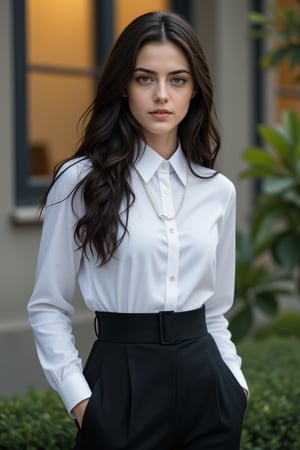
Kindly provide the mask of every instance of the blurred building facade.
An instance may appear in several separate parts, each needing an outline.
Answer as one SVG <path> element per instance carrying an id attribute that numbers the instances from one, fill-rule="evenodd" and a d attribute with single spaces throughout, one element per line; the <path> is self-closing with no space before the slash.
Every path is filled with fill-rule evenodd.
<path id="1" fill-rule="evenodd" d="M 81 0 L 0 0 L 0 236 L 0 396 L 23 391 L 29 384 L 39 388 L 47 386 L 36 357 L 32 334 L 27 321 L 26 305 L 33 289 L 35 269 L 41 229 L 41 225 L 37 220 L 37 206 L 55 163 L 69 155 L 75 148 L 78 137 L 76 129 L 77 121 L 92 97 L 97 70 L 115 37 L 130 19 L 144 11 L 158 9 L 174 9 L 187 17 L 197 33 L 207 54 L 216 89 L 216 105 L 223 138 L 222 152 L 219 164 L 221 171 L 235 183 L 238 193 L 238 227 L 246 228 L 252 204 L 252 186 L 238 178 L 242 165 L 240 153 L 253 142 L 255 122 L 254 114 L 268 116 L 272 101 L 266 87 L 262 98 L 256 101 L 260 80 L 255 75 L 255 56 L 250 38 L 247 14 L 261 2 L 246 0 L 183 0 L 179 1 Z M 84 359 L 94 338 L 91 314 L 85 308 L 77 291 L 74 301 L 75 305 L 74 328 L 79 349 Z"/>

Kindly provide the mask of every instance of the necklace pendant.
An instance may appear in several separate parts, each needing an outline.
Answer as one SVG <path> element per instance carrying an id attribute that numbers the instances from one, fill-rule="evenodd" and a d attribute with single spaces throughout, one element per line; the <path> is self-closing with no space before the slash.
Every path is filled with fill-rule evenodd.
<path id="1" fill-rule="evenodd" d="M 167 216 L 163 214 L 159 214 L 159 218 L 162 220 L 168 220 L 171 219 Z"/>

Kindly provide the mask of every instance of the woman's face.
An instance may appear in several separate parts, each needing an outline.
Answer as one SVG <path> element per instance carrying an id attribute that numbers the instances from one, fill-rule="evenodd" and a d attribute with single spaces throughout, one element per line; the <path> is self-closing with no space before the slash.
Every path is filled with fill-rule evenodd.
<path id="1" fill-rule="evenodd" d="M 184 118 L 189 108 L 190 101 L 194 93 L 194 83 L 189 64 L 183 52 L 174 44 L 170 42 L 162 43 L 158 42 L 154 42 L 144 45 L 139 51 L 136 62 L 134 72 L 127 88 L 128 102 L 130 110 L 132 114 L 141 127 L 147 144 L 151 145 L 151 142 L 161 136 L 167 137 L 176 140 L 178 125 Z"/>

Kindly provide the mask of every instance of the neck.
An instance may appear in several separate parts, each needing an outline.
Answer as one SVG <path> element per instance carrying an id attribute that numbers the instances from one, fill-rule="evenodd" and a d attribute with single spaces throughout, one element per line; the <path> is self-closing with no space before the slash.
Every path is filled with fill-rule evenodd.
<path id="1" fill-rule="evenodd" d="M 168 159 L 173 155 L 176 150 L 178 144 L 177 143 L 177 136 L 173 137 L 167 136 L 152 136 L 146 138 L 146 144 L 148 145 L 161 156 L 165 159 L 167 160 Z"/>

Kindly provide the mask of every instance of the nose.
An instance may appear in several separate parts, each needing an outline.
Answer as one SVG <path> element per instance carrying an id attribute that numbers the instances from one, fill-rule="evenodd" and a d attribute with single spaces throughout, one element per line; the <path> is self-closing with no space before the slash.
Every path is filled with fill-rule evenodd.
<path id="1" fill-rule="evenodd" d="M 164 82 L 162 82 L 158 84 L 154 94 L 154 102 L 157 103 L 166 103 L 168 100 L 167 86 L 166 85 Z"/>

